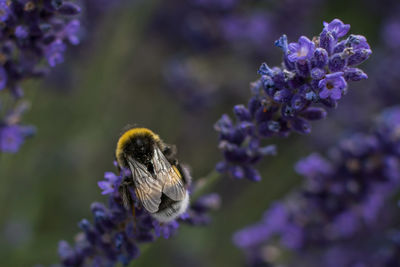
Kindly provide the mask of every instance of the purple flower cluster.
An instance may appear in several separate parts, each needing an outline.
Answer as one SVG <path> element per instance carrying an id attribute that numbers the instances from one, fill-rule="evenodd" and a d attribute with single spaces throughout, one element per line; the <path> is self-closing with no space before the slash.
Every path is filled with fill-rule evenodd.
<path id="1" fill-rule="evenodd" d="M 295 167 L 296 171 L 306 179 L 300 188 L 281 201 L 276 202 L 265 214 L 262 220 L 256 224 L 243 229 L 235 234 L 234 241 L 237 246 L 244 250 L 251 265 L 263 259 L 266 263 L 276 261 L 264 253 L 266 248 L 273 246 L 299 252 L 300 258 L 306 259 L 308 255 L 313 255 L 312 259 L 326 258 L 330 251 L 349 246 L 350 242 L 357 243 L 352 247 L 357 253 L 350 254 L 350 249 L 343 249 L 344 253 L 348 253 L 349 258 L 367 254 L 369 250 L 376 252 L 384 247 L 376 247 L 383 241 L 389 249 L 379 259 L 380 264 L 366 266 L 400 266 L 398 244 L 380 234 L 377 238 L 384 239 L 379 242 L 374 241 L 371 233 L 389 232 L 390 227 L 399 223 L 398 216 L 394 216 L 389 204 L 392 196 L 400 189 L 400 107 L 394 107 L 384 111 L 378 119 L 374 130 L 371 134 L 357 133 L 343 140 L 329 152 L 329 160 L 317 154 L 313 154 L 298 162 Z M 347 262 L 344 257 L 338 257 L 346 263 L 334 265 L 325 265 L 320 262 L 308 266 L 354 266 L 351 261 Z M 367 244 L 372 245 L 366 248 L 361 248 Z M 392 261 L 392 265 L 385 264 Z"/>
<path id="2" fill-rule="evenodd" d="M 286 137 L 293 131 L 303 134 L 309 134 L 311 130 L 310 121 L 326 118 L 326 110 L 320 106 L 331 108 L 336 107 L 339 99 L 347 93 L 348 87 L 348 82 L 366 79 L 367 75 L 360 69 L 355 67 L 365 61 L 371 55 L 371 50 L 364 36 L 351 34 L 348 38 L 340 39 L 348 33 L 350 26 L 336 19 L 329 23 L 324 23 L 324 28 L 320 35 L 311 40 L 304 36 L 299 37 L 298 42 L 288 44 L 285 34 L 274 43 L 284 51 L 283 66 L 270 68 L 267 64 L 263 63 L 258 71 L 262 77 L 251 85 L 252 96 L 247 105 L 238 105 L 233 108 L 237 120 L 235 124 L 226 114 L 216 123 L 215 128 L 219 133 L 220 147 L 224 154 L 224 161 L 217 164 L 217 170 L 239 179 L 245 177 L 251 180 L 260 180 L 260 175 L 253 167 L 264 155 L 268 155 L 274 152 L 271 146 L 264 147 L 260 145 L 262 139 L 275 136 Z"/>
<path id="3" fill-rule="evenodd" d="M 385 20 L 383 25 L 382 34 L 382 39 L 385 45 L 390 48 L 394 50 L 398 49 L 400 46 L 400 20 L 399 16 L 400 12 L 400 5 L 397 3 L 395 7 L 391 10 L 386 12 L 388 13 L 386 14 L 392 14 L 388 16 L 385 16 Z"/>
<path id="4" fill-rule="evenodd" d="M 132 198 L 135 204 L 134 211 L 128 211 L 124 208 L 119 190 L 122 179 L 122 175 L 117 175 L 111 172 L 107 172 L 104 176 L 105 180 L 98 182 L 99 187 L 103 190 L 101 194 L 109 195 L 108 204 L 96 203 L 91 204 L 91 209 L 94 219 L 92 223 L 85 219 L 80 222 L 79 226 L 83 232 L 79 233 L 76 237 L 74 246 L 69 245 L 68 241 L 60 241 L 58 251 L 63 266 L 113 266 L 117 263 L 122 263 L 125 267 L 134 259 L 139 256 L 139 244 L 149 242 L 154 242 L 159 236 L 167 239 L 176 233 L 181 223 L 192 225 L 204 225 L 209 223 L 210 219 L 207 213 L 211 210 L 218 208 L 219 204 L 219 196 L 215 194 L 204 195 L 192 203 L 187 211 L 179 219 L 165 224 L 161 224 L 156 220 L 146 211 L 141 206 L 137 199 L 133 190 L 131 192 Z M 129 171 L 125 170 L 126 174 L 130 175 Z M 194 186 L 193 191 L 197 190 Z"/>
<path id="5" fill-rule="evenodd" d="M 382 25 L 381 32 L 383 44 L 380 48 L 379 60 L 376 61 L 371 70 L 371 79 L 374 83 L 370 87 L 369 93 L 378 99 L 377 103 L 381 106 L 394 105 L 398 104 L 398 100 L 400 96 L 398 88 L 398 85 L 400 81 L 400 50 L 399 52 L 400 44 L 400 5 L 398 2 L 397 5 L 390 10 L 391 15 L 387 15 Z M 379 90 L 375 90 L 375 88 L 379 88 Z"/>
<path id="6" fill-rule="evenodd" d="M 317 9 L 321 1 L 309 0 L 299 0 L 295 1 L 291 0 L 271 1 L 268 3 L 256 3 L 260 1 L 224 0 L 173 0 L 161 5 L 156 11 L 154 20 L 152 24 L 152 30 L 157 36 L 170 43 L 175 41 L 174 46 L 180 47 L 182 46 L 189 50 L 206 51 L 218 49 L 227 49 L 238 48 L 243 52 L 251 54 L 264 55 L 266 51 L 262 45 L 271 40 L 270 38 L 276 34 L 278 24 L 280 29 L 283 27 L 288 30 L 293 29 L 293 21 L 307 21 L 310 13 Z M 296 28 L 303 27 L 305 23 L 303 23 Z"/>
<path id="7" fill-rule="evenodd" d="M 223 17 L 219 23 L 219 25 L 224 42 L 231 44 L 235 48 L 242 49 L 245 47 L 249 47 L 257 52 L 261 51 L 263 46 L 266 42 L 270 41 L 270 33 L 274 30 L 271 29 L 273 24 L 273 20 L 269 14 L 265 12 L 259 11 L 257 12 L 250 12 L 250 14 L 231 14 Z"/>
<path id="8" fill-rule="evenodd" d="M 191 112 L 202 110 L 207 107 L 212 103 L 215 102 L 217 97 L 216 92 L 216 86 L 207 79 L 208 74 L 204 71 L 205 67 L 200 64 L 202 63 L 190 58 L 180 59 L 174 58 L 165 66 L 163 75 L 166 82 L 166 90 L 173 95 L 183 108 Z"/>
<path id="9" fill-rule="evenodd" d="M 73 3 L 61 0 L 58 1 L 48 0 L 41 1 L 37 0 L 0 0 L 0 91 L 7 90 L 13 96 L 14 102 L 18 99 L 22 97 L 23 93 L 20 84 L 23 80 L 44 75 L 47 71 L 47 67 L 43 66 L 42 61 L 46 60 L 48 66 L 53 67 L 63 61 L 63 55 L 66 49 L 66 41 L 74 45 L 79 43 L 78 35 L 80 22 L 70 17 L 80 13 L 80 8 Z M 8 152 L 15 153 L 23 142 L 26 137 L 32 134 L 32 128 L 18 124 L 21 113 L 18 107 L 16 106 L 8 110 L 1 110 L 4 117 L 0 117 L 0 152 Z M 18 116 L 18 120 L 14 119 Z"/>
<path id="10" fill-rule="evenodd" d="M 378 236 L 368 233 L 363 233 L 370 238 L 357 242 L 349 242 L 333 246 L 322 253 L 321 259 L 310 258 L 307 262 L 308 266 L 320 266 L 329 267 L 342 266 L 346 267 L 357 266 L 380 267 L 392 267 L 399 266 L 399 259 L 400 255 L 399 244 L 399 232 L 394 230 L 383 233 L 385 234 Z"/>
<path id="11" fill-rule="evenodd" d="M 20 82 L 24 79 L 42 75 L 44 71 L 40 63 L 45 58 L 48 65 L 53 67 L 63 61 L 63 55 L 66 48 L 66 41 L 74 45 L 79 43 L 78 37 L 80 24 L 78 20 L 71 19 L 71 16 L 77 15 L 80 11 L 79 7 L 71 2 L 63 1 L 16 0 L 12 1 L 0 0 L 1 21 L 3 22 L 1 27 L 0 48 L 2 85 L 0 89 L 8 88 L 16 96 L 21 96 L 21 91 L 18 87 Z"/>
<path id="12" fill-rule="evenodd" d="M 188 0 L 189 3 L 197 7 L 206 8 L 204 9 L 222 10 L 226 10 L 234 8 L 237 4 L 238 4 L 239 0 Z"/>
<path id="13" fill-rule="evenodd" d="M 169 43 L 174 42 L 174 46 L 180 47 L 183 46 L 192 50 L 205 51 L 218 48 L 225 43 L 224 36 L 225 38 L 224 30 L 225 28 L 222 22 L 224 18 L 234 13 L 235 8 L 239 7 L 240 1 L 227 1 L 223 0 L 214 1 L 192 0 L 173 0 L 161 5 L 156 12 L 152 26 L 152 31 Z"/>
<path id="14" fill-rule="evenodd" d="M 220 79 L 222 73 L 236 73 L 236 71 L 243 73 L 259 62 L 259 58 L 267 54 L 274 56 L 270 51 L 265 49 L 265 44 L 272 41 L 282 32 L 297 34 L 302 31 L 309 22 L 310 14 L 319 9 L 321 1 L 309 0 L 250 1 L 234 0 L 172 0 L 161 4 L 156 10 L 150 31 L 154 38 L 174 49 L 173 58 L 177 55 L 191 58 L 195 55 L 200 55 L 209 62 L 213 62 L 217 54 L 229 59 L 239 60 L 240 64 L 223 64 L 218 71 L 213 71 L 213 75 L 205 77 L 198 75 L 194 77 L 189 72 L 187 77 L 181 75 L 172 81 L 165 76 L 167 88 L 176 90 L 169 90 L 184 108 L 190 111 L 198 109 L 202 106 L 215 104 L 207 89 L 211 87 L 218 89 L 218 93 L 224 92 L 226 98 L 240 94 L 241 90 L 236 84 L 235 79 Z M 177 86 L 175 81 L 185 83 L 191 82 L 194 83 L 182 91 L 183 86 Z M 172 59 L 166 62 L 164 69 L 170 68 Z M 200 81 L 206 89 L 196 86 Z M 228 95 L 223 91 L 225 87 L 230 89 Z M 200 105 L 192 104 L 201 99 Z M 297 27 L 292 27 L 295 22 Z M 241 68 L 235 70 L 236 66 Z"/>
<path id="15" fill-rule="evenodd" d="M 86 43 L 88 42 L 90 47 L 91 38 L 90 34 L 92 36 L 95 32 L 100 20 L 105 16 L 120 8 L 125 6 L 130 3 L 135 3 L 134 1 L 126 0 L 115 0 L 111 1 L 107 0 L 79 0 L 79 4 L 82 8 L 82 13 L 81 22 L 85 32 L 83 38 L 84 38 L 85 46 L 87 45 Z"/>

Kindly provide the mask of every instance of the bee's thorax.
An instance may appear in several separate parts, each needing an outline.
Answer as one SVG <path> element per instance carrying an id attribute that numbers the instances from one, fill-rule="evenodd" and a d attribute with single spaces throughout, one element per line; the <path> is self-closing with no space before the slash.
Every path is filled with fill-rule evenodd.
<path id="1" fill-rule="evenodd" d="M 131 138 L 130 142 L 127 143 L 124 149 L 125 154 L 128 155 L 132 156 L 134 159 L 148 167 L 149 171 L 153 169 L 153 167 L 151 161 L 153 157 L 154 149 L 154 145 L 156 145 L 151 137 L 145 136 L 138 136 Z"/>

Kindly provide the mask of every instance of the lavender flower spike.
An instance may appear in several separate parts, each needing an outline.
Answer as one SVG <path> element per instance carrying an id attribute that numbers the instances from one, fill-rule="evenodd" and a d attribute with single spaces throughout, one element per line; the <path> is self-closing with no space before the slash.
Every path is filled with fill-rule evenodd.
<path id="1" fill-rule="evenodd" d="M 66 43 L 79 44 L 79 21 L 72 17 L 80 12 L 80 7 L 70 1 L 64 0 L 45 0 L 41 1 L 33 0 L 0 0 L 0 20 L 1 24 L 0 45 L 0 91 L 4 91 L 9 93 L 13 97 L 14 103 L 23 96 L 23 92 L 20 86 L 23 81 L 35 77 L 40 77 L 47 73 L 47 68 L 55 66 L 63 61 L 63 55 L 67 47 Z M 24 140 L 34 132 L 32 128 L 18 124 L 16 121 L 10 121 L 8 117 L 17 117 L 19 106 L 12 106 L 7 110 L 2 110 L 2 114 L 6 114 L 3 119 L 0 116 L 0 152 L 11 153 L 17 152 Z M 47 60 L 47 66 L 42 64 L 44 60 Z"/>
<path id="2" fill-rule="evenodd" d="M 1 35 L 1 47 L 2 63 L 5 67 L 8 79 L 7 86 L 11 89 L 23 80 L 32 77 L 36 73 L 43 58 L 49 59 L 49 55 L 55 53 L 51 51 L 58 50 L 57 59 L 52 60 L 48 60 L 50 66 L 52 67 L 61 62 L 62 54 L 65 49 L 65 41 L 70 40 L 75 45 L 79 41 L 64 32 L 71 32 L 71 22 L 75 21 L 73 30 L 76 37 L 79 30 L 79 22 L 70 17 L 79 13 L 80 9 L 77 5 L 65 0 L 53 1 L 49 0 L 41 1 L 16 0 L 12 1 L 0 0 L 0 19 L 3 23 L 2 28 L 3 32 L 11 33 Z M 29 60 L 29 62 L 24 61 Z"/>
<path id="3" fill-rule="evenodd" d="M 107 205 L 95 202 L 91 205 L 91 209 L 93 216 L 93 222 L 84 219 L 78 224 L 82 231 L 75 238 L 75 243 L 73 247 L 65 240 L 59 242 L 58 251 L 61 260 L 62 266 L 68 267 L 93 266 L 115 266 L 118 262 L 125 266 L 140 255 L 139 244 L 153 242 L 160 237 L 167 239 L 174 235 L 178 230 L 181 224 L 185 224 L 199 226 L 208 224 L 210 220 L 208 213 L 212 210 L 219 208 L 219 196 L 216 194 L 202 195 L 197 201 L 192 202 L 188 210 L 178 219 L 166 224 L 161 224 L 156 220 L 142 207 L 133 190 L 130 192 L 135 204 L 134 211 L 128 211 L 124 208 L 119 188 L 122 181 L 122 175 L 117 175 L 111 172 L 106 172 L 104 176 L 105 180 L 98 182 L 99 187 L 102 189 L 102 193 L 109 196 Z M 122 170 L 126 176 L 132 175 L 129 170 Z M 196 192 L 196 185 L 194 185 L 190 192 Z"/>
<path id="4" fill-rule="evenodd" d="M 275 145 L 262 145 L 262 141 L 275 136 L 286 137 L 292 132 L 307 134 L 311 132 L 311 121 L 324 119 L 328 113 L 321 105 L 327 108 L 337 107 L 338 102 L 347 92 L 349 82 L 359 81 L 367 78 L 366 74 L 360 69 L 354 67 L 367 59 L 371 53 L 370 48 L 365 37 L 358 35 L 350 35 L 347 39 L 339 40 L 349 32 L 350 26 L 336 19 L 329 23 L 324 23 L 324 28 L 319 36 L 310 39 L 304 36 L 300 37 L 297 43 L 289 43 L 285 34 L 274 44 L 283 50 L 282 67 L 270 67 L 264 62 L 259 69 L 260 79 L 251 84 L 251 90 L 252 96 L 246 105 L 238 105 L 234 107 L 236 123 L 227 115 L 223 115 L 215 125 L 215 129 L 219 134 L 219 148 L 223 151 L 224 160 L 218 163 L 216 167 L 218 171 L 238 179 L 245 178 L 258 182 L 262 178 L 254 167 L 264 156 L 276 154 Z"/>
<path id="5" fill-rule="evenodd" d="M 371 133 L 357 133 L 342 140 L 328 152 L 330 158 L 325 158 L 315 153 L 298 162 L 295 167 L 296 171 L 305 178 L 301 187 L 269 208 L 260 222 L 238 231 L 233 238 L 235 244 L 246 253 L 250 266 L 259 266 L 261 258 L 265 265 L 270 264 L 277 266 L 281 263 L 263 255 L 266 247 L 276 246 L 276 250 L 293 252 L 293 262 L 284 266 L 336 266 L 351 267 L 357 261 L 362 266 L 384 267 L 400 266 L 400 253 L 398 239 L 394 243 L 391 227 L 400 225 L 396 204 L 391 198 L 400 191 L 400 107 L 386 109 L 379 117 Z M 331 252 L 341 250 L 339 259 L 333 260 Z"/>

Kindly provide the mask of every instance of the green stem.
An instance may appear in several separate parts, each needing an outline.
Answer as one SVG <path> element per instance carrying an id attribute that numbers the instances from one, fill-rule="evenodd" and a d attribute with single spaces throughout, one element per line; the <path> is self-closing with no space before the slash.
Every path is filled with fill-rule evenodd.
<path id="1" fill-rule="evenodd" d="M 215 170 L 212 170 L 205 176 L 199 179 L 195 182 L 195 190 L 192 196 L 192 202 L 196 201 L 196 200 L 211 188 L 219 181 L 222 175 Z"/>

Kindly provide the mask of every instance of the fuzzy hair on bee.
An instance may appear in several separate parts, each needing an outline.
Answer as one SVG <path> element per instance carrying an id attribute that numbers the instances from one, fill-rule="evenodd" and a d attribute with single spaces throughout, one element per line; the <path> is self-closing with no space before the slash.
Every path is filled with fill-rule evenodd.
<path id="1" fill-rule="evenodd" d="M 163 142 L 158 135 L 146 128 L 132 128 L 125 131 L 118 140 L 115 155 L 120 169 L 130 169 L 132 175 L 128 177 L 124 177 L 120 190 L 125 208 L 129 209 L 133 207 L 133 202 L 129 190 L 130 187 L 134 188 L 135 193 L 142 206 L 156 219 L 162 223 L 169 222 L 185 212 L 189 204 L 189 197 L 188 188 L 191 182 L 191 176 L 188 168 L 180 164 L 176 157 L 176 150 L 175 146 L 168 145 Z"/>

